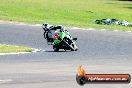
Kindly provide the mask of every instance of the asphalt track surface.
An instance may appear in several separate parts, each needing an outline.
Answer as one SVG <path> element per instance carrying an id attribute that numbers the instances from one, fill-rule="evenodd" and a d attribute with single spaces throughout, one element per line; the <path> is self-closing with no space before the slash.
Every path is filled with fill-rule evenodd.
<path id="1" fill-rule="evenodd" d="M 131 33 L 123 32 L 105 31 L 97 30 L 84 30 L 68 28 L 71 34 L 78 38 L 77 44 L 79 48 L 79 50 L 75 52 L 69 52 L 71 51 L 63 52 L 63 50 L 60 52 L 53 52 L 52 46 L 48 46 L 45 41 L 43 37 L 43 31 L 41 27 L 40 26 L 26 25 L 15 24 L 5 23 L 0 23 L 0 44 L 12 44 L 26 46 L 39 49 L 43 49 L 40 52 L 27 54 L 11 55 L 0 56 L 0 88 L 82 88 L 132 88 L 132 84 L 87 84 L 83 86 L 79 86 L 76 82 L 75 78 L 76 72 L 76 68 L 80 65 L 84 65 L 82 66 L 86 69 L 87 73 L 106 73 L 104 74 L 111 73 L 118 74 L 127 73 L 131 75 L 132 75 L 132 35 Z"/>

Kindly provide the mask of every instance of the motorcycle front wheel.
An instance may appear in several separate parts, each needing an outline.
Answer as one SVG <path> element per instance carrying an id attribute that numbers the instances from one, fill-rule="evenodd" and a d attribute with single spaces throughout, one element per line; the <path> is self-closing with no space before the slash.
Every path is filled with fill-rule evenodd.
<path id="1" fill-rule="evenodd" d="M 66 37 L 64 41 L 67 46 L 69 46 L 70 50 L 73 51 L 77 51 L 78 50 L 77 46 L 69 39 L 67 38 Z"/>

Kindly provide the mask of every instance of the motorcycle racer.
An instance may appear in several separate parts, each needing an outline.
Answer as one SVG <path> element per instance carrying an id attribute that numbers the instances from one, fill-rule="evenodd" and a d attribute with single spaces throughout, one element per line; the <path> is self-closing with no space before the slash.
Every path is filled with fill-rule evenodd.
<path id="1" fill-rule="evenodd" d="M 42 28 L 46 31 L 48 32 L 47 35 L 44 34 L 45 39 L 48 39 L 46 40 L 50 42 L 50 38 L 53 38 L 53 35 L 58 32 L 59 33 L 60 32 L 64 32 L 68 35 L 66 35 L 69 39 L 73 39 L 68 31 L 64 29 L 65 28 L 61 25 L 56 26 L 50 25 L 47 23 L 46 23 L 42 25 Z M 59 29 L 61 30 L 56 30 Z"/>
<path id="2" fill-rule="evenodd" d="M 75 42 L 77 39 L 78 38 L 73 38 L 69 33 L 66 29 L 65 31 L 65 29 L 62 25 L 52 26 L 54 25 L 44 24 L 43 23 L 42 27 L 44 31 L 44 37 L 47 41 L 48 46 L 49 45 L 53 45 L 53 48 L 55 52 L 59 51 L 59 49 L 64 49 L 66 52 L 66 50 L 77 51 L 78 47 L 76 46 Z"/>

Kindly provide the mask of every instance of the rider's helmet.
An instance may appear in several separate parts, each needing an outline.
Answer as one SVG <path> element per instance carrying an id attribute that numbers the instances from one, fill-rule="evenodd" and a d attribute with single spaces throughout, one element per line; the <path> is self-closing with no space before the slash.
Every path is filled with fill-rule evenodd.
<path id="1" fill-rule="evenodd" d="M 46 23 L 42 25 L 42 28 L 45 30 L 43 31 L 47 31 L 48 27 L 49 24 Z"/>

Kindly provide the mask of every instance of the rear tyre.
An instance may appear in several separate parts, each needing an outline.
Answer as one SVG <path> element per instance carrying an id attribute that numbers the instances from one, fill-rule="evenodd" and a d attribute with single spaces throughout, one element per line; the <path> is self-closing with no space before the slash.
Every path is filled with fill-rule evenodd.
<path id="1" fill-rule="evenodd" d="M 58 52 L 59 50 L 59 48 L 58 47 L 54 45 L 53 47 L 54 51 L 54 52 Z"/>

